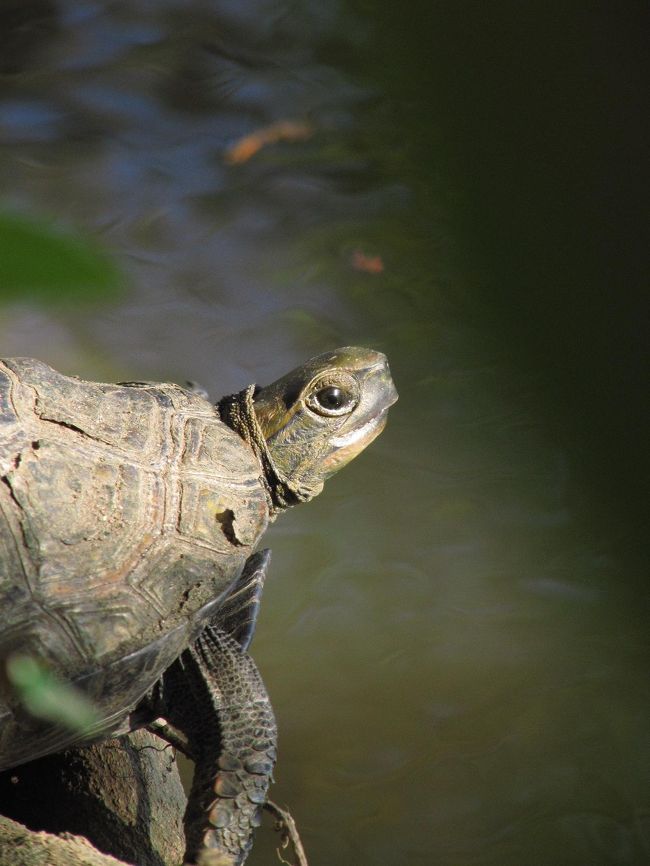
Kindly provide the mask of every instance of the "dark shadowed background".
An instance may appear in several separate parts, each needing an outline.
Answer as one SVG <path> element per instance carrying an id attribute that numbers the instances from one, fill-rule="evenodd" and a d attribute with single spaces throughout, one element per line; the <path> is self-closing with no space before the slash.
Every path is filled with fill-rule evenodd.
<path id="1" fill-rule="evenodd" d="M 646 526 L 647 450 L 645 160 L 643 88 L 645 3 L 602 3 L 309 0 L 294 2 L 0 0 L 0 348 L 3 355 L 36 355 L 65 372 L 100 379 L 199 380 L 215 398 L 254 381 L 264 384 L 313 354 L 344 344 L 370 345 L 388 353 L 401 398 L 382 437 L 311 505 L 282 517 L 268 535 L 275 557 L 253 650 L 273 698 L 282 738 L 273 799 L 291 806 L 314 866 L 587 866 L 648 863 L 650 855 Z M 270 832 L 262 830 L 250 864 L 275 863 Z"/>

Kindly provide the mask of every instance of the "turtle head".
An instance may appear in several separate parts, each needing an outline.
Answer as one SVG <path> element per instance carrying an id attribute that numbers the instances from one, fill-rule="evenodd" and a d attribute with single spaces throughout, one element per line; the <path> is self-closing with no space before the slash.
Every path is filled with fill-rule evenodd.
<path id="1" fill-rule="evenodd" d="M 317 356 L 266 387 L 251 387 L 239 395 L 223 399 L 219 405 L 223 420 L 235 428 L 252 446 L 260 461 L 275 510 L 312 498 L 320 492 L 326 479 L 348 463 L 379 435 L 386 423 L 388 409 L 398 399 L 386 358 L 382 353 L 363 348 L 347 347 Z"/>

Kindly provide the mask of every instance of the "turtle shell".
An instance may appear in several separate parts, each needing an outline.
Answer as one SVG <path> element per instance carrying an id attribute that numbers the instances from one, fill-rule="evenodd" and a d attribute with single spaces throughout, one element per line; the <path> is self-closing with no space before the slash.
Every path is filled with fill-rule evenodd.
<path id="1" fill-rule="evenodd" d="M 267 524 L 269 515 L 258 462 L 249 446 L 219 419 L 215 408 L 204 398 L 171 384 L 99 384 L 61 375 L 40 361 L 18 358 L 0 362 L 0 659 L 18 651 L 37 657 L 64 679 L 81 684 L 100 705 L 99 731 L 113 729 L 178 654 L 188 645 L 231 587 Z M 0 685 L 0 764 L 16 764 L 16 736 L 1 715 L 12 716 L 11 701 Z M 24 760 L 62 746 L 62 732 L 41 736 L 25 747 Z"/>

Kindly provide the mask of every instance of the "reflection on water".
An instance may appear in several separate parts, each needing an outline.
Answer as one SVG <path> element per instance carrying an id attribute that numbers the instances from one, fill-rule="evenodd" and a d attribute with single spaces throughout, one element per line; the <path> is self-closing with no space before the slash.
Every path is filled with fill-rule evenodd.
<path id="1" fill-rule="evenodd" d="M 18 5 L 2 35 L 5 72 L 0 102 L 0 179 L 4 202 L 19 212 L 51 214 L 94 235 L 113 255 L 130 282 L 125 299 L 92 311 L 63 306 L 52 311 L 13 301 L 0 320 L 3 354 L 34 354 L 68 371 L 101 378 L 196 378 L 216 396 L 254 380 L 270 381 L 307 356 L 337 345 L 366 343 L 388 352 L 401 398 L 382 437 L 313 503 L 282 518 L 269 534 L 275 555 L 254 652 L 272 694 L 280 726 L 281 746 L 274 799 L 292 805 L 313 865 L 482 864 L 641 864 L 648 855 L 648 690 L 633 527 L 626 518 L 640 505 L 630 493 L 623 509 L 593 473 L 607 429 L 589 431 L 593 408 L 580 389 L 580 413 L 548 413 L 556 388 L 529 337 L 499 329 L 498 304 L 521 305 L 522 284 L 507 284 L 492 306 L 459 262 L 460 232 L 479 217 L 461 176 L 446 176 L 445 111 L 462 90 L 450 91 L 451 56 L 435 65 L 437 80 L 421 79 L 417 17 L 398 33 L 394 19 L 360 3 L 356 15 L 332 3 L 109 2 L 42 2 Z M 241 165 L 226 165 L 228 149 L 244 136 L 285 119 L 310 124 L 316 132 L 307 140 L 270 143 Z M 446 33 L 459 37 L 452 4 L 439 3 L 435 46 L 444 53 Z M 250 863 L 269 863 L 271 841 L 262 836 Z M 575 317 L 572 324 L 584 342 L 590 333 Z M 499 160 L 482 152 L 484 173 Z M 358 266 L 379 257 L 383 268 Z"/>

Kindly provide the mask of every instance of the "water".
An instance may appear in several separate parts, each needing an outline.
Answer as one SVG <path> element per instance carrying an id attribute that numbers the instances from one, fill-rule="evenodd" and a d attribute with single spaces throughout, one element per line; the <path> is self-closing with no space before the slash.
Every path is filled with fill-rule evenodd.
<path id="1" fill-rule="evenodd" d="M 638 279 L 641 243 L 634 231 L 639 158 L 633 97 L 638 64 L 634 21 L 572 5 L 551 16 L 534 4 L 414 4 L 407 10 L 369 3 L 78 2 L 17 5 L 2 35 L 5 72 L 0 101 L 0 183 L 5 206 L 20 214 L 48 216 L 106 249 L 123 274 L 124 294 L 92 303 L 12 295 L 0 312 L 2 354 L 36 355 L 65 371 L 99 379 L 196 379 L 216 397 L 253 381 L 268 382 L 308 356 L 338 345 L 365 344 L 388 352 L 400 395 L 384 435 L 314 502 L 281 518 L 268 535 L 275 557 L 253 650 L 274 701 L 282 740 L 273 798 L 293 809 L 313 866 L 632 864 L 648 862 L 650 834 L 646 587 L 643 557 L 646 468 Z M 266 145 L 243 165 L 227 165 L 226 149 L 255 130 L 285 119 L 310 123 L 311 138 Z M 251 864 L 275 862 L 270 834 L 261 833 Z"/>

